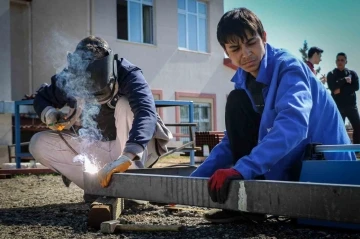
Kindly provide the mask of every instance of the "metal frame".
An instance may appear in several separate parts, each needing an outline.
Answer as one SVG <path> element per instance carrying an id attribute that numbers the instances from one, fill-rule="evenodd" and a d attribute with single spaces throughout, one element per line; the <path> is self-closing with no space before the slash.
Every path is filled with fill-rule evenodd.
<path id="1" fill-rule="evenodd" d="M 48 174 L 59 173 L 51 169 L 47 168 L 21 168 L 19 169 L 0 169 L 0 174 L 6 174 L 10 175 L 17 174 Z"/>
<path id="2" fill-rule="evenodd" d="M 174 176 L 174 175 L 179 176 L 188 176 L 198 167 L 189 166 L 186 166 L 182 167 L 173 167 L 157 168 L 137 169 L 130 169 L 123 173 L 134 174 L 138 174 L 157 175 L 163 175 L 163 176 L 167 175 Z"/>
<path id="3" fill-rule="evenodd" d="M 15 122 L 15 156 L 16 168 L 21 168 L 21 157 L 30 157 L 33 156 L 29 153 L 22 153 L 21 150 L 21 142 L 20 123 L 20 106 L 25 105 L 31 105 L 33 104 L 33 100 L 22 100 L 20 101 L 15 101 L 15 116 L 14 114 Z"/>
<path id="4" fill-rule="evenodd" d="M 315 152 L 355 152 L 360 151 L 360 144 L 350 144 L 348 145 L 319 145 L 315 146 Z"/>
<path id="5" fill-rule="evenodd" d="M 172 100 L 155 100 L 155 103 L 156 107 L 165 107 L 184 106 L 189 106 L 189 123 L 193 123 L 194 121 L 194 108 L 193 101 Z M 195 164 L 195 154 L 194 150 L 192 150 L 189 152 L 190 156 L 190 166 L 194 166 Z M 177 123 L 179 124 L 171 124 L 172 125 L 181 125 L 181 123 Z M 192 133 L 192 129 L 190 127 L 190 134 Z M 194 141 L 193 145 L 193 147 L 195 143 Z M 169 125 L 171 125 L 170 124 L 166 124 Z"/>
<path id="6" fill-rule="evenodd" d="M 85 193 L 122 198 L 129 198 L 141 200 L 145 200 L 162 203 L 170 203 L 211 208 L 219 208 L 232 210 L 266 214 L 296 218 L 304 218 L 319 219 L 338 222 L 356 223 L 360 223 L 360 209 L 357 204 L 360 200 L 360 186 L 356 185 L 327 184 L 315 183 L 249 180 L 247 181 L 235 181 L 231 182 L 228 199 L 225 204 L 220 204 L 212 202 L 208 194 L 207 186 L 208 178 L 195 178 L 180 176 L 175 176 L 153 175 L 149 169 L 143 169 L 141 173 L 130 173 L 114 174 L 109 187 L 103 189 L 100 185 L 96 174 L 84 173 Z"/>
<path id="7" fill-rule="evenodd" d="M 14 114 L 15 120 L 15 156 L 16 168 L 21 168 L 21 157 L 31 157 L 31 154 L 27 153 L 22 153 L 21 150 L 21 138 L 20 123 L 21 125 L 20 118 L 20 106 L 25 105 L 31 105 L 33 104 L 33 100 L 22 100 L 20 101 L 15 101 L 15 116 Z M 193 123 L 194 119 L 194 110 L 193 101 L 187 101 L 171 100 L 167 101 L 163 100 L 155 100 L 155 103 L 156 107 L 164 107 L 185 106 L 189 106 L 189 123 Z M 194 150 L 190 150 L 190 165 L 193 166 L 195 165 L 195 154 Z M 189 131 L 192 132 L 192 130 Z"/>

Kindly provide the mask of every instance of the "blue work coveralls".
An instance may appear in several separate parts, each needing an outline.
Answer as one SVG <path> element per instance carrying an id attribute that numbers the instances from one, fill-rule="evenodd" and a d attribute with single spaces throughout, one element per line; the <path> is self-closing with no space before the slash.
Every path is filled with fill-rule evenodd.
<path id="1" fill-rule="evenodd" d="M 129 102 L 131 109 L 134 114 L 134 118 L 131 129 L 129 133 L 129 137 L 125 147 L 124 152 L 129 152 L 134 154 L 138 154 L 142 153 L 148 143 L 154 135 L 157 120 L 155 104 L 150 88 L 143 75 L 141 69 L 134 65 L 124 58 L 116 59 L 117 73 L 117 79 L 119 87 L 117 94 L 119 97 L 126 96 Z M 70 105 L 73 99 L 69 98 L 63 90 L 57 86 L 58 75 L 54 75 L 51 79 L 51 84 L 40 89 L 37 94 L 34 101 L 34 108 L 37 114 L 40 116 L 46 107 L 51 106 L 58 108 L 63 108 L 66 104 Z M 116 135 L 112 135 L 116 130 L 115 126 L 114 109 L 110 109 L 104 104 L 102 104 L 99 115 L 95 119 L 103 135 L 111 135 L 106 137 L 109 140 L 115 140 Z M 104 107 L 107 111 L 101 111 Z"/>
<path id="2" fill-rule="evenodd" d="M 244 179 L 253 179 L 262 175 L 268 180 L 289 180 L 293 165 L 304 159 L 305 146 L 310 143 L 321 143 L 325 145 L 346 144 L 351 143 L 336 105 L 331 96 L 305 63 L 293 56 L 287 50 L 275 48 L 267 43 L 265 55 L 262 60 L 256 81 L 265 84 L 262 92 L 264 97 L 265 105 L 260 124 L 258 143 L 249 154 L 239 159 L 234 166 L 228 137 L 225 131 L 225 136 L 222 140 L 211 152 L 208 158 L 192 173 L 192 177 L 209 177 L 218 169 L 228 168 L 232 167 L 243 175 Z M 252 101 L 254 110 L 257 111 L 252 98 L 245 85 L 247 72 L 239 68 L 231 81 L 235 83 L 235 89 L 244 89 Z M 340 152 L 338 153 L 325 153 L 325 160 L 356 160 L 354 152 Z"/>

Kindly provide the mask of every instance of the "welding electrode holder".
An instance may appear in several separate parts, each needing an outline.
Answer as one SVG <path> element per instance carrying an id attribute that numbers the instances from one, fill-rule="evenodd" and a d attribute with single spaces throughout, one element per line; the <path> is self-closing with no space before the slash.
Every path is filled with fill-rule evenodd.
<path id="1" fill-rule="evenodd" d="M 57 121 L 57 122 L 46 125 L 48 126 L 56 126 L 54 127 L 62 126 L 66 127 L 66 125 L 70 124 L 70 122 L 75 115 L 76 115 L 77 111 L 77 102 L 75 101 L 76 102 L 72 102 L 72 106 L 73 106 L 72 108 L 74 109 L 71 115 L 65 119 L 64 118 Z M 59 130 L 60 131 L 63 129 Z"/>

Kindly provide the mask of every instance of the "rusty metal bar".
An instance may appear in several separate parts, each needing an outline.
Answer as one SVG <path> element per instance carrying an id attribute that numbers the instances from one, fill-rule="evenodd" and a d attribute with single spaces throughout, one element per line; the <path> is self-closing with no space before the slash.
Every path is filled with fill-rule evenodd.
<path id="1" fill-rule="evenodd" d="M 58 173 L 54 171 L 54 170 L 46 168 L 19 168 L 15 169 L 0 169 L 0 174 L 8 174 L 12 175 L 19 174 L 49 174 Z"/>

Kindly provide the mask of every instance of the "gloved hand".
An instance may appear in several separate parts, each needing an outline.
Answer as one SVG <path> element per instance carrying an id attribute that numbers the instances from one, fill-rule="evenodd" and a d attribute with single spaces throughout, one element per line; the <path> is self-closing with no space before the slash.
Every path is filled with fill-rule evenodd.
<path id="1" fill-rule="evenodd" d="M 59 129 L 55 124 L 59 122 L 60 120 L 64 120 L 66 116 L 67 115 L 60 111 L 55 109 L 56 108 L 51 108 L 46 112 L 45 117 L 45 122 L 49 129 L 50 128 L 52 130 L 59 130 Z"/>
<path id="2" fill-rule="evenodd" d="M 132 161 L 129 157 L 125 155 L 121 155 L 118 159 L 106 164 L 103 168 L 99 170 L 98 174 L 98 178 L 100 183 L 102 187 L 106 187 L 108 186 L 112 176 L 115 173 L 120 173 L 125 171 L 131 166 L 132 162 Z"/>
<path id="3" fill-rule="evenodd" d="M 232 168 L 228 169 L 218 169 L 211 177 L 208 182 L 208 191 L 211 198 L 213 202 L 224 203 L 227 199 L 230 182 L 231 180 L 240 179 L 240 180 L 244 179 L 242 175 L 239 172 Z"/>

